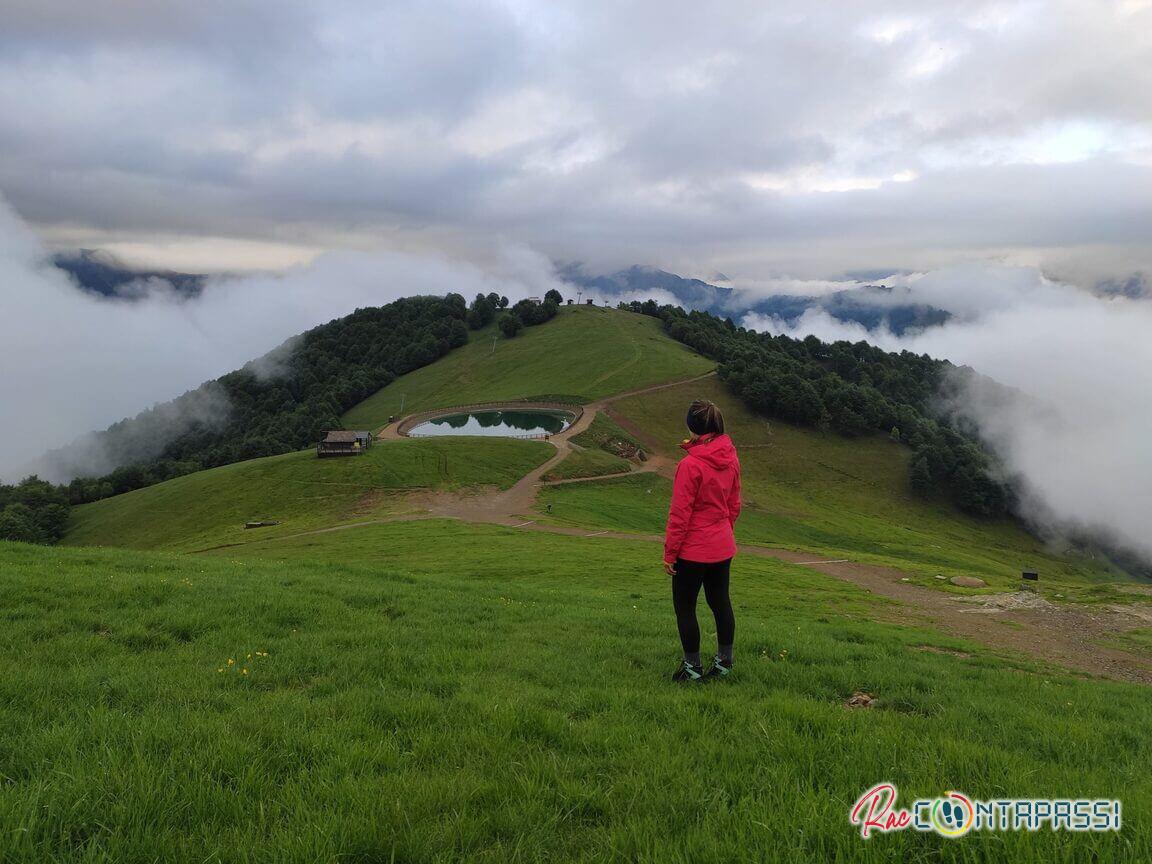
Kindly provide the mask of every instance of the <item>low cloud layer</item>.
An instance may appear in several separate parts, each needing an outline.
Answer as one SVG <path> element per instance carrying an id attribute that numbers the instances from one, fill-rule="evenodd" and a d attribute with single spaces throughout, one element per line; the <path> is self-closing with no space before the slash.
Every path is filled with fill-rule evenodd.
<path id="1" fill-rule="evenodd" d="M 966 365 L 1020 391 L 1026 397 L 1006 402 L 978 389 L 970 390 L 957 407 L 976 423 L 983 437 L 1024 482 L 1029 515 L 1041 526 L 1055 530 L 1082 529 L 1115 537 L 1152 559 L 1152 400 L 1152 301 L 1099 297 L 1074 286 L 1046 279 L 1035 269 L 974 265 L 903 277 L 904 297 L 952 311 L 955 316 L 945 325 L 901 338 L 834 319 L 816 309 L 792 324 L 748 315 L 744 325 L 765 331 L 817 336 L 824 339 L 866 340 L 891 350 L 910 350 Z"/>
<path id="2" fill-rule="evenodd" d="M 166 402 L 269 351 L 297 333 L 362 307 L 380 305 L 403 295 L 461 293 L 467 297 L 495 291 L 513 298 L 540 294 L 557 284 L 548 261 L 520 247 L 493 247 L 482 265 L 426 254 L 335 252 L 322 255 L 311 264 L 277 275 L 211 280 L 199 297 L 186 301 L 170 291 L 153 291 L 133 302 L 102 299 L 77 290 L 63 273 L 46 263 L 46 252 L 32 233 L 0 200 L 0 305 L 4 338 L 0 342 L 0 417 L 4 446 L 0 450 L 0 479 L 11 480 L 37 468 L 37 457 L 157 403 Z M 106 454 L 77 448 L 74 463 L 94 471 L 108 470 Z M 178 427 L 180 418 L 160 412 L 155 429 Z M 217 414 L 225 407 L 210 401 L 195 401 L 199 417 L 208 409 Z"/>
<path id="3" fill-rule="evenodd" d="M 161 289 L 133 302 L 101 300 L 77 290 L 60 271 L 44 264 L 45 251 L 29 229 L 8 210 L 0 206 L 0 292 L 6 337 L 0 344 L 0 423 L 5 430 L 5 447 L 0 453 L 0 478 L 13 480 L 35 466 L 37 457 L 158 402 L 164 402 L 273 349 L 294 334 L 363 306 L 377 305 L 403 295 L 498 292 L 515 299 L 559 287 L 550 262 L 525 247 L 496 246 L 474 250 L 483 264 L 420 253 L 329 253 L 286 274 L 210 280 L 200 297 L 188 301 Z M 875 303 L 925 303 L 953 313 L 947 325 L 900 336 L 836 320 L 817 308 L 790 324 L 749 314 L 742 323 L 757 329 L 871 342 L 892 350 L 905 349 L 966 364 L 1034 398 L 1004 404 L 972 391 L 960 406 L 1025 485 L 1032 517 L 1046 528 L 1103 530 L 1152 558 L 1152 405 L 1145 396 L 1152 388 L 1152 301 L 1099 297 L 1075 286 L 1047 279 L 1037 269 L 976 264 L 887 278 L 891 293 L 874 292 Z M 784 287 L 797 294 L 820 294 L 853 284 L 773 279 L 736 292 L 751 301 Z M 92 471 L 109 470 L 107 455 L 80 445 L 71 452 L 75 464 Z M 195 401 L 199 419 L 228 410 L 210 398 Z M 177 428 L 183 418 L 159 411 L 155 429 Z M 260 367 L 275 375 L 275 355 Z"/>

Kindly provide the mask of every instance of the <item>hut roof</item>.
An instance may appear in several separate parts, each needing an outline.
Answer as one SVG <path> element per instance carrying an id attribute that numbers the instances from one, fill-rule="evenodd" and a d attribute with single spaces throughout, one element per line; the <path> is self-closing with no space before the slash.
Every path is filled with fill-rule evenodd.
<path id="1" fill-rule="evenodd" d="M 324 439 L 324 443 L 354 443 L 361 434 L 355 431 L 336 430 L 326 432 Z"/>

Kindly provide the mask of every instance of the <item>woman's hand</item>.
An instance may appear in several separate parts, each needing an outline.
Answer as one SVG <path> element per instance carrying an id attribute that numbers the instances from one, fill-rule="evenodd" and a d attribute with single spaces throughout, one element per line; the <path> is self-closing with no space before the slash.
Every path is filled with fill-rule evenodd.
<path id="1" fill-rule="evenodd" d="M 663 565 L 665 573 L 670 576 L 676 576 L 676 568 L 674 563 L 664 562 Z"/>

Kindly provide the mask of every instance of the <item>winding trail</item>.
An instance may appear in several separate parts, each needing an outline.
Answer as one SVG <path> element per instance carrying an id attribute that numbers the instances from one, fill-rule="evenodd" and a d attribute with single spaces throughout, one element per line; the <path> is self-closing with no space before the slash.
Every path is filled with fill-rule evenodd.
<path id="1" fill-rule="evenodd" d="M 545 482 L 542 478 L 573 452 L 572 438 L 587 430 L 601 412 L 607 414 L 612 403 L 625 399 L 687 384 L 712 377 L 717 373 L 712 371 L 702 375 L 619 393 L 585 405 L 581 414 L 571 426 L 546 440 L 557 449 L 554 455 L 524 476 L 510 488 L 493 494 L 460 496 L 448 494 L 429 496 L 423 503 L 431 515 L 473 522 L 506 525 L 517 525 L 533 518 L 538 489 L 541 485 L 557 485 L 570 482 L 587 482 L 608 479 L 604 476 Z M 664 457 L 653 454 L 643 466 L 614 476 L 658 472 L 670 473 L 674 466 Z M 396 440 L 404 437 L 400 430 L 407 420 L 403 418 L 383 428 L 376 438 L 382 440 Z M 503 407 L 520 409 L 531 407 L 532 403 L 508 402 Z"/>
<path id="2" fill-rule="evenodd" d="M 1101 644 L 1105 640 L 1136 627 L 1152 627 L 1152 609 L 1141 604 L 1106 606 L 1055 604 L 1032 592 L 961 595 L 910 583 L 911 577 L 898 569 L 767 546 L 741 544 L 740 553 L 803 566 L 856 585 L 897 603 L 881 616 L 897 622 L 933 628 L 986 645 L 1011 660 L 1025 658 L 1095 676 L 1152 685 L 1152 658 Z M 445 518 L 576 537 L 661 543 L 662 536 L 542 524 L 535 506 L 539 487 L 605 480 L 649 472 L 671 477 L 676 462 L 650 449 L 648 462 L 627 472 L 547 482 L 541 478 L 573 452 L 572 438 L 586 430 L 602 411 L 648 447 L 653 444 L 644 431 L 610 409 L 614 402 L 715 376 L 714 371 L 702 375 L 616 394 L 587 405 L 572 426 L 548 439 L 557 452 L 508 489 L 492 494 L 422 493 L 410 499 L 424 512 L 381 518 L 282 536 L 275 540 L 350 530 L 371 525 Z M 405 437 L 398 431 L 403 420 L 385 427 L 376 437 L 385 441 Z M 529 404 L 510 402 L 506 407 L 525 408 Z"/>

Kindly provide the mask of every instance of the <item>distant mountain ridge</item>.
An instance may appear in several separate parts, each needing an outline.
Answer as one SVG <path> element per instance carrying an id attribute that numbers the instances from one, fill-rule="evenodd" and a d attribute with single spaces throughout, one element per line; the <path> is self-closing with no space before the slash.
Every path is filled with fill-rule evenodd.
<path id="1" fill-rule="evenodd" d="M 685 308 L 739 320 L 749 313 L 777 318 L 794 325 L 808 310 L 822 310 L 836 320 L 858 324 L 870 331 L 885 329 L 902 336 L 906 331 L 942 325 L 951 317 L 949 312 L 929 305 L 897 302 L 890 299 L 891 289 L 886 285 L 864 284 L 825 295 L 779 294 L 757 299 L 729 287 L 714 285 L 699 279 L 683 277 L 657 268 L 638 265 L 606 275 L 589 275 L 580 263 L 570 263 L 557 266 L 558 276 L 583 290 L 612 298 L 623 295 L 630 297 L 647 296 L 656 291 L 666 292 Z"/>
<path id="2" fill-rule="evenodd" d="M 176 294 L 186 298 L 193 298 L 199 295 L 203 289 L 206 279 L 203 274 L 192 274 L 166 270 L 134 269 L 122 263 L 108 253 L 100 250 L 81 249 L 73 252 L 58 253 L 50 259 L 53 265 L 70 275 L 75 283 L 84 291 L 104 297 L 131 300 L 145 295 L 148 291 L 146 283 L 158 280 L 168 283 Z"/>
<path id="3" fill-rule="evenodd" d="M 610 296 L 625 294 L 649 294 L 655 290 L 665 291 L 674 296 L 684 307 L 703 311 L 730 309 L 734 293 L 732 289 L 711 284 L 698 279 L 684 277 L 652 267 L 638 265 L 606 275 L 588 275 L 580 263 L 570 263 L 557 266 L 557 273 L 563 280 L 586 290 Z"/>
<path id="4" fill-rule="evenodd" d="M 1124 277 L 1119 277 L 1101 280 L 1097 282 L 1095 287 L 1096 293 L 1108 297 L 1124 297 L 1130 299 L 1145 299 L 1152 296 L 1152 285 L 1150 285 L 1148 275 L 1142 272 L 1136 272 Z"/>

